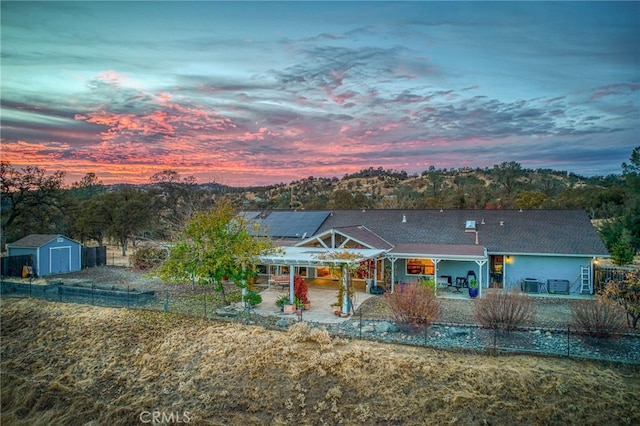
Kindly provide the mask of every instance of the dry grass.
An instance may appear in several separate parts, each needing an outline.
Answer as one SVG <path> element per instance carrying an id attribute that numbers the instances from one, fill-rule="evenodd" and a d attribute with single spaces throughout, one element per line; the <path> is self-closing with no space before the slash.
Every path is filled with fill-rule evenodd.
<path id="1" fill-rule="evenodd" d="M 192 425 L 382 424 L 525 424 L 640 424 L 640 372 L 638 368 L 530 356 L 492 357 L 329 338 L 327 332 L 307 329 L 303 322 L 286 333 L 161 313 L 42 302 L 31 299 L 2 300 L 2 421 L 6 425 L 141 424 L 140 413 L 149 411 L 188 416 Z"/>

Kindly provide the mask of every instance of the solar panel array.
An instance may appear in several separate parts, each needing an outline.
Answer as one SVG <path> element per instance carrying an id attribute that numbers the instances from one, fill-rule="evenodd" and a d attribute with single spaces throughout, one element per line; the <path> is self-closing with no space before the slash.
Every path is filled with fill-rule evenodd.
<path id="1" fill-rule="evenodd" d="M 329 212 L 287 211 L 270 211 L 263 214 L 258 212 L 244 212 L 245 219 L 251 222 L 259 224 L 261 231 L 254 234 L 266 235 L 264 233 L 276 238 L 299 238 L 301 239 L 313 236 L 329 215 Z"/>

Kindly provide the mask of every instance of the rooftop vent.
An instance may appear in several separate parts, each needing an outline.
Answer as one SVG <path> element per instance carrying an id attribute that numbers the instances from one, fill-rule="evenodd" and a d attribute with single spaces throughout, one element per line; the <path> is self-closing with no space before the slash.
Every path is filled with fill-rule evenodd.
<path id="1" fill-rule="evenodd" d="M 465 232 L 475 232 L 476 230 L 476 221 L 474 220 L 467 220 L 465 223 Z"/>

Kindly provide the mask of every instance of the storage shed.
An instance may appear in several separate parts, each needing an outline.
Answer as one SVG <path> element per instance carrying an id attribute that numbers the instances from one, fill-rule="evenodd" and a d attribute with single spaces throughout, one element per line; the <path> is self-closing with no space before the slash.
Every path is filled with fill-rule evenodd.
<path id="1" fill-rule="evenodd" d="M 59 234 L 33 234 L 28 236 L 7 245 L 7 252 L 8 256 L 31 255 L 33 260 L 33 273 L 38 276 L 42 276 L 80 271 L 81 269 L 82 244 L 81 243 Z"/>

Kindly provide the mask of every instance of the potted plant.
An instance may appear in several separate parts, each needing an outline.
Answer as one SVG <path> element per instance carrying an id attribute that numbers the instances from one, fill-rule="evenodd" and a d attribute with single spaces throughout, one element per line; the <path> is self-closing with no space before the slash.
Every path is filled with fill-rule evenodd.
<path id="1" fill-rule="evenodd" d="M 284 310 L 284 306 L 290 304 L 289 296 L 287 295 L 281 295 L 275 302 L 276 306 L 280 308 L 281 312 L 285 311 Z"/>
<path id="2" fill-rule="evenodd" d="M 478 288 L 478 284 L 477 280 L 474 278 L 469 281 L 468 286 L 469 290 L 469 297 L 474 298 L 478 296 L 479 289 Z"/>

